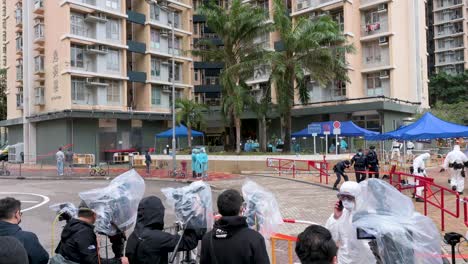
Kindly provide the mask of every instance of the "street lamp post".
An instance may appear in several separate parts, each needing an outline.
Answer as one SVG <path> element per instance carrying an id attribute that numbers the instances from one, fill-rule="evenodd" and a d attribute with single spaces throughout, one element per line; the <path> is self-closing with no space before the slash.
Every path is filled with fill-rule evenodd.
<path id="1" fill-rule="evenodd" d="M 167 11 L 172 17 L 171 28 L 171 40 L 172 46 L 171 44 L 172 75 L 170 76 L 171 80 L 172 90 L 171 92 L 172 96 L 172 110 L 171 108 L 172 116 L 172 163 L 173 171 L 177 170 L 176 155 L 176 126 L 175 97 L 175 41 L 175 26 L 174 28 L 175 20 L 175 11 L 171 9 L 164 5 L 161 5 L 160 2 L 165 2 L 165 0 L 161 1 L 153 0 L 145 0 L 149 5 L 154 4 L 163 10 Z"/>

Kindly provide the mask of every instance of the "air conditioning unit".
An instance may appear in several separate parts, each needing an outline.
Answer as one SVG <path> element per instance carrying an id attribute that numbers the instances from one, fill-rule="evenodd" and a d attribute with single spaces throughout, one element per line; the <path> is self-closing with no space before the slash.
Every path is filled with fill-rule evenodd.
<path id="1" fill-rule="evenodd" d="M 108 86 L 108 84 L 104 82 L 102 82 L 100 78 L 94 77 L 90 77 L 86 78 L 86 84 L 89 86 Z"/>
<path id="2" fill-rule="evenodd" d="M 163 86 L 162 92 L 165 93 L 171 93 L 172 91 L 172 89 L 168 86 Z"/>
<path id="3" fill-rule="evenodd" d="M 260 89 L 260 85 L 258 84 L 256 84 L 252 86 L 251 91 L 259 91 Z"/>
<path id="4" fill-rule="evenodd" d="M 103 22 L 103 23 L 107 22 L 107 15 L 103 13 L 97 12 L 99 13 L 94 13 L 86 14 L 84 18 L 85 21 L 88 22 Z"/>
<path id="5" fill-rule="evenodd" d="M 319 16 L 320 14 L 320 12 L 318 11 L 312 11 L 310 15 L 310 18 L 315 18 Z"/>
<path id="6" fill-rule="evenodd" d="M 160 36 L 163 37 L 168 37 L 170 35 L 170 31 L 168 30 L 162 29 L 160 32 Z"/>
<path id="7" fill-rule="evenodd" d="M 380 71 L 380 75 L 379 78 L 382 79 L 388 79 L 390 74 L 389 70 L 382 70 L 384 71 Z"/>
<path id="8" fill-rule="evenodd" d="M 99 51 L 101 51 L 107 53 L 108 51 L 108 46 L 104 45 L 99 45 Z"/>
<path id="9" fill-rule="evenodd" d="M 378 11 L 383 12 L 381 11 L 386 11 L 387 9 L 387 4 L 383 3 L 385 4 L 379 4 L 378 7 Z"/>
<path id="10" fill-rule="evenodd" d="M 86 52 L 89 53 L 105 54 L 108 53 L 108 47 L 105 45 L 87 45 L 86 48 Z"/>
<path id="11" fill-rule="evenodd" d="M 301 2 L 297 4 L 297 10 L 300 10 L 304 9 L 303 4 L 302 2 Z"/>
<path id="12" fill-rule="evenodd" d="M 388 45 L 388 41 L 389 41 L 387 36 L 383 36 L 385 37 L 379 37 L 379 45 Z"/>

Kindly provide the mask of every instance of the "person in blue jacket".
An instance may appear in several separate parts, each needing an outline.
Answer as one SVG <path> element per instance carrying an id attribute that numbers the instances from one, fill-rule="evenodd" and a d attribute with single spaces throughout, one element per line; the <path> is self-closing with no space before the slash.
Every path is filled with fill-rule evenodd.
<path id="1" fill-rule="evenodd" d="M 199 150 L 197 149 L 192 149 L 192 153 L 191 155 L 192 161 L 191 165 L 192 171 L 192 177 L 195 178 L 197 177 L 196 169 L 197 157 L 199 153 Z"/>
<path id="2" fill-rule="evenodd" d="M 207 177 L 208 163 L 208 156 L 206 152 L 205 148 L 201 148 L 201 153 L 199 154 L 199 158 L 201 165 L 201 176 L 202 178 L 206 178 Z"/>

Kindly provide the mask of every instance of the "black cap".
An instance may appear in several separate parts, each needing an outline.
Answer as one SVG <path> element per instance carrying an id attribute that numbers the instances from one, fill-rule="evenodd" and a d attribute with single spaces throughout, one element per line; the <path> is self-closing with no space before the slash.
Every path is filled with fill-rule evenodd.
<path id="1" fill-rule="evenodd" d="M 344 162 L 346 165 L 350 165 L 350 161 L 349 160 L 345 160 Z"/>
<path id="2" fill-rule="evenodd" d="M 372 145 L 371 144 L 370 149 L 375 149 L 375 147 L 376 146 Z"/>

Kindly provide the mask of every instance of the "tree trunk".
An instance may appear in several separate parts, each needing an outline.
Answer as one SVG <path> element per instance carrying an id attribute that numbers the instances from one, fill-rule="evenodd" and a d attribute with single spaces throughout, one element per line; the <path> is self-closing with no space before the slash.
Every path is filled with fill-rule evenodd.
<path id="1" fill-rule="evenodd" d="M 284 122 L 284 128 L 285 132 L 284 143 L 283 152 L 290 152 L 291 150 L 291 110 L 288 110 L 288 111 L 284 113 L 284 118 L 283 116 Z"/>
<path id="2" fill-rule="evenodd" d="M 239 155 L 241 151 L 241 121 L 240 117 L 235 117 L 236 136 L 236 154 Z"/>
<path id="3" fill-rule="evenodd" d="M 191 139 L 192 135 L 191 126 L 187 126 L 187 135 L 188 143 L 188 147 L 191 151 L 192 147 L 192 137 Z"/>
<path id="4" fill-rule="evenodd" d="M 234 126 L 235 128 L 234 121 L 234 117 L 231 116 L 229 130 L 229 148 L 227 148 L 231 151 L 234 151 L 236 149 L 235 146 L 235 131 Z"/>
<path id="5" fill-rule="evenodd" d="M 262 152 L 266 152 L 267 150 L 267 133 L 266 122 L 266 118 L 264 114 L 260 120 L 259 118 L 260 129 L 259 127 L 260 133 L 260 151 Z"/>

